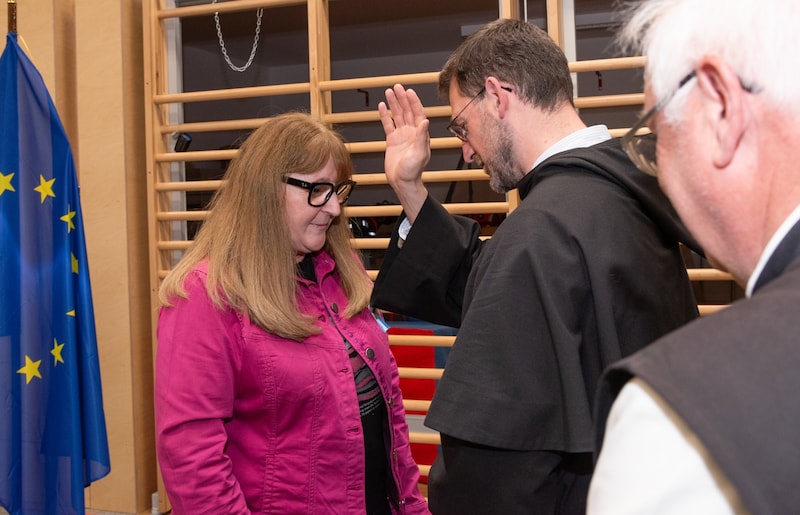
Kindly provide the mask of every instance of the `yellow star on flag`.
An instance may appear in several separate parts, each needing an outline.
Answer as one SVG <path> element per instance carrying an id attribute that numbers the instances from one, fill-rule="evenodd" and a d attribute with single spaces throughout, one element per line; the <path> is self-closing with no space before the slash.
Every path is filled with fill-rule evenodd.
<path id="1" fill-rule="evenodd" d="M 41 203 L 43 203 L 48 196 L 55 197 L 52 187 L 56 179 L 46 180 L 40 173 L 40 182 L 39 186 L 35 187 L 34 190 L 40 193 L 41 197 Z"/>
<path id="2" fill-rule="evenodd" d="M 59 363 L 65 363 L 61 355 L 62 350 L 65 344 L 59 344 L 56 338 L 54 338 L 54 348 L 49 352 L 53 355 L 54 359 L 54 367 Z"/>
<path id="3" fill-rule="evenodd" d="M 74 254 L 70 252 L 71 260 L 71 264 L 72 272 L 76 274 L 80 273 L 79 272 L 78 261 Z"/>
<path id="4" fill-rule="evenodd" d="M 73 222 L 73 218 L 77 215 L 75 211 L 71 211 L 68 204 L 68 213 L 60 217 L 60 219 L 68 224 L 67 227 L 68 233 L 76 227 Z"/>
<path id="5" fill-rule="evenodd" d="M 14 192 L 16 190 L 11 183 L 12 178 L 16 174 L 12 173 L 6 175 L 0 172 L 0 197 L 6 191 L 10 191 Z"/>
<path id="6" fill-rule="evenodd" d="M 75 317 L 75 310 L 73 309 L 66 312 L 66 315 L 73 317 Z"/>
<path id="7" fill-rule="evenodd" d="M 25 366 L 17 370 L 17 373 L 26 375 L 26 384 L 30 383 L 33 377 L 38 377 L 40 380 L 42 377 L 39 371 L 39 367 L 41 363 L 41 360 L 33 361 L 26 354 L 25 359 Z"/>

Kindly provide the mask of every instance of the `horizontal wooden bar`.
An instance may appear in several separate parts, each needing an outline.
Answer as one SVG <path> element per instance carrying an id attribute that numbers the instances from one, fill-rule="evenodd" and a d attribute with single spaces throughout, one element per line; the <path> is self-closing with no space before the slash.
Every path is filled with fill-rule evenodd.
<path id="1" fill-rule="evenodd" d="M 434 183 L 460 181 L 485 181 L 490 178 L 483 169 L 469 169 L 465 170 L 447 170 L 423 172 L 422 179 L 424 183 Z M 216 191 L 222 184 L 223 180 L 209 180 L 205 181 L 184 181 L 164 182 L 156 184 L 156 191 L 164 192 L 187 191 Z M 365 173 L 352 176 L 359 186 L 388 185 L 385 173 Z"/>
<path id="2" fill-rule="evenodd" d="M 440 347 L 452 347 L 455 341 L 455 336 L 416 335 L 387 334 L 391 346 L 417 346 Z"/>
<path id="3" fill-rule="evenodd" d="M 574 102 L 576 108 L 581 109 L 638 105 L 644 104 L 644 94 L 640 93 L 632 93 L 630 94 L 607 95 L 599 96 L 588 96 L 575 98 Z"/>
<path id="4" fill-rule="evenodd" d="M 421 178 L 424 183 L 432 183 L 462 181 L 485 181 L 489 179 L 488 174 L 482 169 L 468 169 L 466 170 L 444 170 L 423 172 Z M 353 179 L 357 182 L 358 186 L 383 185 L 388 184 L 385 173 L 365 173 L 353 175 Z"/>
<path id="5" fill-rule="evenodd" d="M 449 213 L 462 215 L 473 214 L 507 213 L 509 207 L 507 202 L 476 202 L 472 203 L 460 203 L 442 204 Z M 372 205 L 370 206 L 345 206 L 345 215 L 349 217 L 364 216 L 398 216 L 402 211 L 402 205 Z M 156 219 L 160 221 L 195 221 L 204 220 L 208 215 L 208 210 L 197 210 L 195 211 L 161 211 L 156 214 Z"/>
<path id="6" fill-rule="evenodd" d="M 417 411 L 423 411 L 427 412 L 430 406 L 431 402 L 430 400 L 413 400 L 404 398 L 403 403 L 406 410 Z"/>
<path id="7" fill-rule="evenodd" d="M 319 89 L 323 91 L 336 91 L 363 88 L 369 88 L 382 87 L 389 88 L 396 84 L 401 84 L 405 86 L 416 84 L 438 84 L 439 71 L 429 72 L 369 77 L 331 80 L 323 80 L 318 83 Z"/>
<path id="8" fill-rule="evenodd" d="M 614 70 L 638 68 L 643 68 L 647 59 L 642 56 L 635 56 L 633 57 L 625 57 L 590 60 L 577 61 L 569 63 L 570 72 L 576 72 L 574 73 Z"/>
<path id="9" fill-rule="evenodd" d="M 507 213 L 509 209 L 508 202 L 502 201 L 497 202 L 452 203 L 443 205 L 447 211 L 453 214 L 480 214 Z M 345 207 L 345 213 L 347 217 L 370 216 L 399 216 L 402 211 L 402 206 L 398 204 L 392 204 L 388 205 L 350 206 Z"/>
<path id="10" fill-rule="evenodd" d="M 728 306 L 727 304 L 725 305 L 698 305 L 698 309 L 701 316 L 709 315 L 720 311 Z"/>
<path id="11" fill-rule="evenodd" d="M 163 93 L 154 95 L 153 100 L 155 104 L 186 103 L 209 101 L 217 101 L 248 98 L 264 97 L 295 94 L 306 94 L 310 92 L 310 83 L 304 82 L 302 83 L 293 83 L 222 89 L 175 93 Z"/>
<path id="12" fill-rule="evenodd" d="M 156 17 L 161 20 L 172 18 L 183 18 L 197 16 L 209 15 L 216 12 L 223 13 L 237 12 L 262 8 L 268 8 L 307 4 L 307 0 L 238 0 L 236 1 L 226 2 L 214 4 L 210 3 L 191 6 L 156 10 Z"/>
<path id="13" fill-rule="evenodd" d="M 402 378 L 423 379 L 440 379 L 444 370 L 440 368 L 412 367 L 398 367 L 399 376 Z"/>
<path id="14" fill-rule="evenodd" d="M 251 130 L 258 128 L 266 122 L 269 118 L 251 118 L 249 119 L 228 120 L 199 122 L 193 122 L 177 124 L 163 125 L 159 129 L 162 134 L 171 134 L 175 132 L 194 133 Z"/>
<path id="15" fill-rule="evenodd" d="M 433 433 L 421 432 L 409 431 L 410 442 L 413 443 L 440 445 L 441 443 L 441 439 L 439 433 Z"/>
<path id="16" fill-rule="evenodd" d="M 373 122 L 381 120 L 377 109 L 367 111 L 345 112 L 327 114 L 322 116 L 322 120 L 327 123 L 334 124 Z M 452 113 L 450 106 L 434 106 L 424 108 L 426 117 L 430 118 L 449 117 Z"/>
<path id="17" fill-rule="evenodd" d="M 389 244 L 390 240 L 389 238 L 353 238 L 353 244 L 354 248 L 361 250 L 382 250 L 387 248 Z"/>
<path id="18" fill-rule="evenodd" d="M 734 280 L 732 275 L 726 272 L 717 269 L 709 268 L 689 268 L 687 270 L 690 280 L 697 281 L 730 281 Z"/>

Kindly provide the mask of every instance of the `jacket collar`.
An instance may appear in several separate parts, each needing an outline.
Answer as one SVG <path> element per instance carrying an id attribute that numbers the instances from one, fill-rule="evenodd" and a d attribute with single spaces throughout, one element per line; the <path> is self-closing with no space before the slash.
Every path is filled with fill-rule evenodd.
<path id="1" fill-rule="evenodd" d="M 782 240 L 779 235 L 783 232 L 780 228 L 768 245 L 747 285 L 747 295 L 751 295 L 760 288 L 779 276 L 788 268 L 790 264 L 800 257 L 800 222 L 798 218 L 800 214 L 800 205 L 785 223 L 793 221 Z M 775 243 L 774 251 L 770 254 L 770 247 Z"/>

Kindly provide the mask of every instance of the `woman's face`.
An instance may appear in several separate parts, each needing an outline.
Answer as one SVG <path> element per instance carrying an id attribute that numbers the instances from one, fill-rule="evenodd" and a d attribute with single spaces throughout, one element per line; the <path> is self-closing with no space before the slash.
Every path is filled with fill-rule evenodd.
<path id="1" fill-rule="evenodd" d="M 309 191 L 301 187 L 285 183 L 286 213 L 286 219 L 292 244 L 296 254 L 296 261 L 300 262 L 306 254 L 317 252 L 322 249 L 325 243 L 327 231 L 331 223 L 340 213 L 342 209 L 334 192 L 327 202 L 319 207 L 314 207 L 308 204 Z M 310 183 L 325 182 L 336 184 L 338 175 L 331 157 L 319 171 L 308 174 L 291 174 L 290 176 Z"/>

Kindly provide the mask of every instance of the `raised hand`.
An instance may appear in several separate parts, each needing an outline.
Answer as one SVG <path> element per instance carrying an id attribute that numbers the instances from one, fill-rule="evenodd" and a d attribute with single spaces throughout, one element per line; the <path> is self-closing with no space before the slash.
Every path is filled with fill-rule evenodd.
<path id="1" fill-rule="evenodd" d="M 429 122 L 425 115 L 423 105 L 414 90 L 405 88 L 397 83 L 394 87 L 386 90 L 386 102 L 379 102 L 378 109 L 382 125 L 386 135 L 385 172 L 389 183 L 397 195 L 410 222 L 413 223 L 427 196 L 427 190 L 422 182 L 421 175 L 430 158 L 430 139 L 428 130 Z"/>

